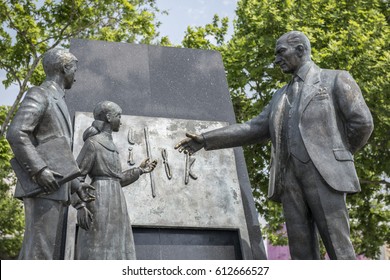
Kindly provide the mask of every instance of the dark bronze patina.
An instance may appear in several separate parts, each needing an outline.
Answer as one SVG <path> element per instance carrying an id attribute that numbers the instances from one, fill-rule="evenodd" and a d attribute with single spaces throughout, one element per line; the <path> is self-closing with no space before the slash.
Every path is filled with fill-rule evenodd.
<path id="1" fill-rule="evenodd" d="M 310 41 L 302 32 L 292 31 L 281 36 L 276 43 L 274 63 L 280 66 L 282 71 L 292 75 L 292 81 L 276 92 L 270 102 L 257 117 L 245 123 L 232 125 L 200 134 L 187 133 L 187 137 L 174 147 L 191 155 L 201 149 L 211 150 L 271 141 L 272 145 L 268 198 L 282 203 L 286 222 L 290 251 L 292 259 L 320 259 L 316 228 L 320 234 L 330 259 L 356 259 L 355 253 L 350 239 L 348 215 L 345 201 L 347 193 L 355 193 L 361 191 L 354 165 L 353 154 L 363 147 L 371 135 L 373 128 L 373 122 L 371 114 L 356 83 L 347 71 L 320 69 L 311 59 Z"/>

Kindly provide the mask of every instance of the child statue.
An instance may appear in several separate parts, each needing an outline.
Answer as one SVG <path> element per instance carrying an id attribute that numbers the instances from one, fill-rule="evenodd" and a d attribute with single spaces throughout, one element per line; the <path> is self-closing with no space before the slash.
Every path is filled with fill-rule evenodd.
<path id="1" fill-rule="evenodd" d="M 88 203 L 80 202 L 75 206 L 78 210 L 77 219 L 80 228 L 78 232 L 75 259 L 109 259 L 113 260 L 126 259 L 136 259 L 134 242 L 130 220 L 122 187 L 126 186 L 136 181 L 142 174 L 152 172 L 158 161 L 150 161 L 148 157 L 139 166 L 122 172 L 118 151 L 111 134 L 120 130 L 122 109 L 112 101 L 104 101 L 97 104 L 94 110 L 94 122 L 83 134 L 84 145 L 77 159 L 82 176 L 78 179 L 83 183 L 87 175 L 92 179 L 91 184 L 94 188 L 96 200 Z"/>

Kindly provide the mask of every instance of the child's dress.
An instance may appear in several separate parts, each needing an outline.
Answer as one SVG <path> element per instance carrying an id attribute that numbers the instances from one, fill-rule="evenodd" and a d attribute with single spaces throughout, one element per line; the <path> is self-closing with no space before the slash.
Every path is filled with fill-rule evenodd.
<path id="1" fill-rule="evenodd" d="M 133 235 L 129 216 L 125 199 L 120 182 L 122 175 L 121 166 L 117 149 L 113 141 L 111 134 L 103 132 L 87 139 L 77 159 L 82 174 L 81 181 L 83 181 L 88 174 L 92 181 L 91 184 L 95 189 L 95 201 L 88 203 L 86 206 L 93 215 L 93 221 L 90 227 L 89 231 L 79 228 L 77 237 L 76 252 L 76 259 L 97 259 L 101 260 L 108 259 L 116 260 L 123 259 L 136 259 Z M 133 183 L 139 178 L 140 174 L 139 168 L 135 168 L 130 171 Z"/>

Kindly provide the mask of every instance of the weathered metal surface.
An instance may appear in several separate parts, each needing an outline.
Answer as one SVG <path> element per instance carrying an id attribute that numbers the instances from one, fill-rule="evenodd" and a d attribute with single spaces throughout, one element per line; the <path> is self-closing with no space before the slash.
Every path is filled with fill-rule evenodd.
<path id="1" fill-rule="evenodd" d="M 147 127 L 150 149 L 149 153 L 159 162 L 154 172 L 155 198 L 152 194 L 150 177 L 144 175 L 137 181 L 124 189 L 132 225 L 140 226 L 187 228 L 193 228 L 238 229 L 243 240 L 249 243 L 248 236 L 240 190 L 236 169 L 234 153 L 232 149 L 219 150 L 212 153 L 201 151 L 189 159 L 188 170 L 186 170 L 186 155 L 177 152 L 174 148 L 175 143 L 184 136 L 185 131 L 199 132 L 213 129 L 228 125 L 227 123 L 214 121 L 203 121 L 122 115 L 122 126 L 119 132 L 113 133 L 114 141 L 121 155 L 121 162 L 123 170 L 129 168 L 128 162 L 128 131 L 131 130 L 133 142 L 132 149 L 135 166 L 139 165 L 148 155 L 147 146 L 145 142 L 145 128 Z M 82 137 L 83 131 L 93 122 L 92 113 L 77 112 L 75 120 L 74 154 L 78 154 L 83 144 Z M 171 179 L 167 175 L 167 171 L 162 154 L 169 155 L 169 172 Z M 186 185 L 186 174 L 192 178 Z M 196 161 L 190 164 L 191 158 L 196 158 Z M 197 176 L 197 180 L 193 180 L 194 176 Z"/>

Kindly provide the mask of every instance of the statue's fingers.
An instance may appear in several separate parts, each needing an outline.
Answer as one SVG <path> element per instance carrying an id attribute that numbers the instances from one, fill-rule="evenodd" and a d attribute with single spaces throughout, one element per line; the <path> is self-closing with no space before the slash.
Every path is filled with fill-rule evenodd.
<path id="1" fill-rule="evenodd" d="M 46 186 L 43 186 L 43 190 L 45 194 L 46 194 L 50 193 L 50 189 Z"/>
<path id="2" fill-rule="evenodd" d="M 53 171 L 51 171 L 54 177 L 61 178 L 65 177 L 61 174 L 57 172 Z"/>
<path id="3" fill-rule="evenodd" d="M 95 187 L 91 186 L 93 185 L 88 185 L 86 188 L 90 190 L 95 190 Z"/>
<path id="4" fill-rule="evenodd" d="M 87 220 L 85 222 L 84 220 L 84 225 L 86 230 L 89 230 L 90 226 L 89 228 L 89 224 Z"/>
<path id="5" fill-rule="evenodd" d="M 176 144 L 174 148 L 176 149 L 180 149 L 186 142 L 187 139 L 185 139 L 181 141 Z"/>
<path id="6" fill-rule="evenodd" d="M 49 182 L 48 187 L 48 191 L 56 191 L 59 187 L 59 186 L 55 179 L 53 179 L 53 180 Z"/>
<path id="7" fill-rule="evenodd" d="M 197 138 L 197 135 L 194 133 L 187 132 L 186 134 L 186 138 L 187 137 L 191 139 L 193 139 Z"/>

